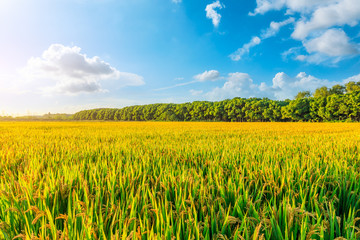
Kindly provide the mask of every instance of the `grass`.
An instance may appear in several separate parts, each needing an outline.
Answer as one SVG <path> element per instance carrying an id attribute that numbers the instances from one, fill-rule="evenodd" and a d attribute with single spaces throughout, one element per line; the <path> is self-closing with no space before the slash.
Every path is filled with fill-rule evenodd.
<path id="1" fill-rule="evenodd" d="M 183 123 L 130 122 L 116 123 L 38 122 L 28 123 L 2 122 L 0 128 L 0 239 L 212 239 L 360 239 L 360 124 L 350 123 Z"/>

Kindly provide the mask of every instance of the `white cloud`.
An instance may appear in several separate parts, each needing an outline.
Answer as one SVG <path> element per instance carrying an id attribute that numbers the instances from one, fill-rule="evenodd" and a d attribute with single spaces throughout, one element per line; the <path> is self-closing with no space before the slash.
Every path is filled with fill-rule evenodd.
<path id="1" fill-rule="evenodd" d="M 332 29 L 328 30 L 320 36 L 312 39 L 303 43 L 308 53 L 321 53 L 326 55 L 335 57 L 339 56 L 343 56 L 357 54 L 359 53 L 359 45 L 353 44 L 349 42 L 349 38 L 346 34 L 342 29 Z"/>
<path id="2" fill-rule="evenodd" d="M 307 58 L 307 56 L 305 55 L 299 55 L 295 57 L 295 59 L 301 61 L 305 61 Z"/>
<path id="3" fill-rule="evenodd" d="M 190 92 L 192 96 L 198 96 L 202 94 L 204 92 L 201 90 L 196 90 L 192 89 L 188 92 Z"/>
<path id="4" fill-rule="evenodd" d="M 299 73 L 295 78 L 292 78 L 283 72 L 279 72 L 281 73 L 277 73 L 272 82 L 272 86 L 266 87 L 268 86 L 264 85 L 262 90 L 268 92 L 277 99 L 281 100 L 286 99 L 292 99 L 300 91 L 309 91 L 313 92 L 316 89 L 323 86 L 331 86 L 335 84 L 334 82 L 330 82 L 327 80 L 317 78 L 313 76 L 309 75 L 304 72 Z"/>
<path id="5" fill-rule="evenodd" d="M 64 82 L 60 82 L 56 83 L 56 86 L 50 87 L 46 87 L 42 88 L 45 94 L 59 93 L 60 94 L 64 93 L 71 94 L 76 94 L 82 92 L 89 92 L 87 93 L 95 92 L 106 92 L 106 90 L 102 89 L 100 84 L 96 81 L 62 81 Z"/>
<path id="6" fill-rule="evenodd" d="M 270 27 L 264 31 L 260 38 L 264 39 L 269 38 L 274 36 L 279 32 L 280 28 L 294 22 L 296 20 L 292 17 L 289 18 L 281 22 L 274 22 L 274 21 L 270 23 Z"/>
<path id="7" fill-rule="evenodd" d="M 258 14 L 263 14 L 271 10 L 277 10 L 281 9 L 284 5 L 284 2 L 282 1 L 277 1 L 261 0 L 257 0 L 257 7 L 254 12 L 250 12 L 249 14 L 250 16 L 254 16 Z"/>
<path id="8" fill-rule="evenodd" d="M 293 47 L 282 53 L 283 60 L 293 59 L 293 60 L 310 63 L 315 64 L 324 64 L 330 66 L 336 66 L 336 62 L 337 64 L 341 59 L 341 57 L 335 57 L 337 58 L 330 57 L 326 55 L 318 53 L 309 54 L 305 53 L 306 49 L 303 48 L 305 47 Z"/>
<path id="9" fill-rule="evenodd" d="M 221 19 L 221 15 L 214 9 L 221 9 L 225 7 L 224 5 L 219 2 L 221 1 L 217 1 L 207 5 L 205 9 L 206 13 L 206 17 L 209 19 L 211 19 L 214 26 L 214 27 L 218 27 L 219 24 Z"/>
<path id="10" fill-rule="evenodd" d="M 188 85 L 200 82 L 211 81 L 215 81 L 219 79 L 221 79 L 220 73 L 216 70 L 208 70 L 210 71 L 206 71 L 200 74 L 198 74 L 193 77 L 194 79 L 193 81 L 185 82 L 162 88 L 154 89 L 156 91 L 161 91 L 170 89 L 174 88 Z"/>
<path id="11" fill-rule="evenodd" d="M 252 97 L 257 95 L 259 91 L 258 90 L 258 86 L 253 83 L 253 81 L 249 75 L 250 74 L 237 72 L 235 73 L 230 73 L 228 76 L 227 80 L 223 86 L 224 87 L 217 87 L 215 88 L 211 91 L 205 94 L 206 98 L 210 99 L 211 100 L 220 100 L 228 98 L 241 97 Z"/>
<path id="12" fill-rule="evenodd" d="M 345 84 L 352 81 L 353 82 L 360 82 L 360 74 L 353 76 L 343 80 L 343 84 Z"/>
<path id="13" fill-rule="evenodd" d="M 59 44 L 53 44 L 43 53 L 41 57 L 31 58 L 22 72 L 24 76 L 33 82 L 42 82 L 46 85 L 41 87 L 45 94 L 58 93 L 76 94 L 82 92 L 97 92 L 104 91 L 101 87 L 100 80 L 115 80 L 119 87 L 128 86 L 138 86 L 144 84 L 143 77 L 132 73 L 121 72 L 96 56 L 91 58 L 80 52 L 82 50 L 78 47 L 69 47 Z"/>
<path id="14" fill-rule="evenodd" d="M 208 81 L 214 81 L 220 78 L 220 73 L 216 70 L 208 70 L 210 71 L 206 71 L 200 74 L 194 76 L 194 80 L 195 79 L 201 82 Z"/>
<path id="15" fill-rule="evenodd" d="M 299 55 L 299 53 L 302 48 L 303 47 L 293 47 L 289 49 L 281 54 L 284 61 L 288 59 L 290 56 L 294 56 L 295 54 L 295 56 Z"/>
<path id="16" fill-rule="evenodd" d="M 266 83 L 262 82 L 259 84 L 254 83 L 253 79 L 246 73 L 238 73 L 230 73 L 226 81 L 222 87 L 216 87 L 211 91 L 204 94 L 207 99 L 212 100 L 220 100 L 228 98 L 241 97 L 245 98 L 254 97 L 268 97 L 268 98 L 281 100 L 288 99 L 293 99 L 296 94 L 300 91 L 315 91 L 315 89 L 323 86 L 327 86 L 329 87 L 339 83 L 337 82 L 331 82 L 327 80 L 317 78 L 302 72 L 293 78 L 282 72 L 276 74 L 272 81 L 272 85 L 268 86 Z"/>
<path id="17" fill-rule="evenodd" d="M 303 13 L 308 12 L 315 8 L 317 8 L 320 6 L 326 5 L 328 4 L 337 2 L 339 0 L 257 0 L 257 7 L 253 13 L 249 13 L 249 15 L 253 16 L 259 14 L 263 14 L 269 11 L 274 10 L 279 10 L 285 7 L 286 8 L 291 12 L 301 12 Z"/>
<path id="18" fill-rule="evenodd" d="M 341 0 L 328 5 L 317 8 L 313 13 L 310 20 L 301 20 L 297 22 L 295 30 L 292 35 L 293 38 L 302 40 L 306 38 L 310 33 L 316 30 L 321 30 L 329 28 L 335 26 L 339 26 L 348 25 L 353 26 L 357 25 L 360 18 L 360 5 L 359 0 Z"/>
<path id="19" fill-rule="evenodd" d="M 260 38 L 256 36 L 251 39 L 250 42 L 245 44 L 240 48 L 229 56 L 234 61 L 238 61 L 242 59 L 242 57 L 250 52 L 250 49 L 258 45 L 264 40 L 271 37 L 275 36 L 280 30 L 281 27 L 285 26 L 294 22 L 296 20 L 295 19 L 291 17 L 281 22 L 271 22 L 269 27 L 265 30 L 262 31 L 261 38 Z"/>
<path id="20" fill-rule="evenodd" d="M 176 3 L 181 3 L 183 1 L 181 0 L 171 0 L 172 2 L 178 4 Z"/>
<path id="21" fill-rule="evenodd" d="M 189 85 L 200 81 L 195 80 L 195 81 L 186 82 L 177 84 L 171 86 L 159 88 L 158 89 L 154 89 L 154 91 L 161 91 L 171 89 L 178 87 Z"/>
<path id="22" fill-rule="evenodd" d="M 271 0 L 257 0 L 257 7 L 251 15 L 263 14 L 271 10 L 276 10 L 287 9 L 285 15 L 290 14 L 294 14 L 294 18 L 299 15 L 300 17 L 295 20 L 295 28 L 291 36 L 293 39 L 302 41 L 303 45 L 302 49 L 307 51 L 309 55 L 303 53 L 296 55 L 293 59 L 310 63 L 321 64 L 334 64 L 346 58 L 343 56 L 352 57 L 359 53 L 359 44 L 350 43 L 350 39 L 343 30 L 330 28 L 337 27 L 342 27 L 346 25 L 352 27 L 357 26 L 360 20 L 360 5 L 359 0 Z M 272 36 L 272 29 L 270 28 L 262 36 Z M 299 13 L 296 16 L 294 13 Z"/>
<path id="23" fill-rule="evenodd" d="M 360 54 L 360 44 L 350 42 L 350 39 L 342 29 L 329 29 L 319 36 L 308 40 L 304 40 L 303 43 L 304 48 L 292 48 L 282 54 L 285 59 L 290 56 L 294 59 L 300 61 L 316 64 L 323 64 L 331 66 L 335 66 L 340 61 L 344 59 L 352 57 Z M 307 54 L 305 52 L 306 50 Z"/>
<path id="24" fill-rule="evenodd" d="M 252 38 L 249 43 L 244 44 L 243 47 L 240 48 L 230 55 L 230 57 L 233 61 L 237 61 L 241 60 L 244 55 L 249 53 L 250 49 L 255 46 L 260 44 L 261 43 L 261 39 L 258 37 L 256 36 Z"/>

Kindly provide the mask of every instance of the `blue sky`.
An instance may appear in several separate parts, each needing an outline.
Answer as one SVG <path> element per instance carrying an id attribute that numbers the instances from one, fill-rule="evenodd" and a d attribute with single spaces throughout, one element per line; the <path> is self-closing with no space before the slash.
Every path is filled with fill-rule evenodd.
<path id="1" fill-rule="evenodd" d="M 292 98 L 298 91 L 308 90 L 313 91 L 318 87 L 360 80 L 360 5 L 358 0 L 207 0 L 57 0 L 50 1 L 40 0 L 1 0 L 0 8 L 0 114 L 11 114 L 15 115 L 63 112 L 72 113 L 82 109 L 102 107 L 114 107 L 161 102 L 173 102 L 177 103 L 198 100 L 216 101 L 236 97 L 268 97 L 272 99 Z"/>

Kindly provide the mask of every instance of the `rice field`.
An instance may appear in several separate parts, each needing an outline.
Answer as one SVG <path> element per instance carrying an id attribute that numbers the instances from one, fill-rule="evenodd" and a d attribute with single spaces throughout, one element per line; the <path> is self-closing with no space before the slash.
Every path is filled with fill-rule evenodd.
<path id="1" fill-rule="evenodd" d="M 360 124 L 354 123 L 188 123 L 127 122 L 1 122 L 0 130 L 0 239 L 124 239 L 244 239 L 248 240 L 265 239 L 360 239 Z"/>

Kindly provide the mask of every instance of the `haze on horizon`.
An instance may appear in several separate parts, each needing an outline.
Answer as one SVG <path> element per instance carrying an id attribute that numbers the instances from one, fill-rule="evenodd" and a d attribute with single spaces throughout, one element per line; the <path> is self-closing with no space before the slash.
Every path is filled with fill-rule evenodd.
<path id="1" fill-rule="evenodd" d="M 236 97 L 264 97 L 281 100 L 294 97 L 298 91 L 312 91 L 321 86 L 331 86 L 352 81 L 360 81 L 360 7 L 359 0 L 210 0 L 203 1 L 173 0 L 49 0 L 1 0 L 0 7 L 0 115 L 19 115 L 53 113 L 72 113 L 85 109 L 104 107 L 123 107 L 128 105 L 167 102 L 179 103 L 200 100 L 216 101 Z"/>

